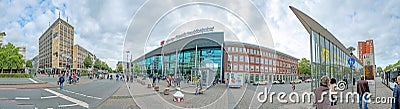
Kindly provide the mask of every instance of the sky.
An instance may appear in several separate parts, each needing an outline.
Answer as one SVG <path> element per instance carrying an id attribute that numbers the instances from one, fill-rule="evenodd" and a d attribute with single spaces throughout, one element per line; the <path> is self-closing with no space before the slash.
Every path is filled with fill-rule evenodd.
<path id="1" fill-rule="evenodd" d="M 400 42 L 400 1 L 395 0 L 384 1 L 368 0 L 362 2 L 345 0 L 333 1 L 317 0 L 313 1 L 307 0 L 303 1 L 295 0 L 259 0 L 222 2 L 225 6 L 238 13 L 246 22 L 242 21 L 228 10 L 211 6 L 203 5 L 196 5 L 180 8 L 166 14 L 158 9 L 174 6 L 176 1 L 155 0 L 151 1 L 139 0 L 52 0 L 0 0 L 0 31 L 4 31 L 7 35 L 4 39 L 4 43 L 10 42 L 18 46 L 27 46 L 27 59 L 31 59 L 38 54 L 38 40 L 41 35 L 49 26 L 49 22 L 52 23 L 59 17 L 58 13 L 60 12 L 60 17 L 65 20 L 68 18 L 70 24 L 74 26 L 75 30 L 75 36 L 74 43 L 80 45 L 93 53 L 98 57 L 107 63 L 110 67 L 115 68 L 117 61 L 123 60 L 125 50 L 132 48 L 140 48 L 131 50 L 131 53 L 135 59 L 145 52 L 153 49 L 159 46 L 159 42 L 182 32 L 189 31 L 203 27 L 216 25 L 217 30 L 231 30 L 235 38 L 241 41 L 249 43 L 263 44 L 267 40 L 268 43 L 272 43 L 274 49 L 298 58 L 305 58 L 310 59 L 310 54 L 309 35 L 300 22 L 289 8 L 289 6 L 293 6 L 311 17 L 327 29 L 341 42 L 347 47 L 352 46 L 357 48 L 357 42 L 370 39 L 374 40 L 375 46 L 375 59 L 377 66 L 384 66 L 397 62 L 400 58 L 400 54 L 398 42 Z M 130 33 L 130 29 L 141 28 L 149 28 L 150 25 L 143 23 L 148 19 L 148 21 L 160 19 L 160 21 L 157 25 L 153 25 L 154 30 L 150 35 L 134 34 Z M 137 40 L 146 40 L 145 48 L 129 45 Z M 195 23 L 190 21 L 195 21 L 199 22 L 199 18 L 209 23 Z M 165 14 L 165 18 L 153 17 L 159 14 Z M 245 27 L 249 24 L 257 29 L 250 29 Z M 206 0 L 194 0 L 194 2 L 210 2 Z M 258 25 L 251 25 L 255 22 L 262 22 Z M 250 39 L 253 35 L 257 39 Z M 257 15 L 261 13 L 262 19 Z M 261 36 L 258 34 L 266 34 Z M 272 37 L 271 41 L 268 37 Z"/>

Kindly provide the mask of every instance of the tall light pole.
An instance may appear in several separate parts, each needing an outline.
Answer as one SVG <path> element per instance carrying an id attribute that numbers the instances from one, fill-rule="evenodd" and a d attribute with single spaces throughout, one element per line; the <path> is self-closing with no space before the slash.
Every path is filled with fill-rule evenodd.
<path id="1" fill-rule="evenodd" d="M 126 59 L 126 63 L 127 61 L 126 66 L 127 64 L 125 71 L 126 72 L 130 71 L 129 70 L 129 60 L 128 56 L 130 52 L 131 51 L 126 51 L 127 58 Z"/>
<path id="2" fill-rule="evenodd" d="M 354 75 L 353 71 L 354 57 L 352 52 L 356 49 L 355 48 L 350 46 L 351 47 L 347 48 L 350 52 L 350 59 L 348 61 L 350 62 L 348 62 L 350 65 L 351 81 L 352 87 L 352 93 L 354 90 L 354 85 L 356 85 L 352 83 L 354 83 Z M 352 65 L 351 63 L 350 60 L 351 61 L 353 61 Z"/>

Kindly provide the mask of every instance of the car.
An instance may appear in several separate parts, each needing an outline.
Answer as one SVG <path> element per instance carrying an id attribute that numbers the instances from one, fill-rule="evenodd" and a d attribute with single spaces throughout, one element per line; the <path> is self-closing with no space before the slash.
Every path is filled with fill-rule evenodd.
<path id="1" fill-rule="evenodd" d="M 312 82 L 312 79 L 306 79 L 305 82 Z"/>
<path id="2" fill-rule="evenodd" d="M 262 81 L 257 81 L 252 84 L 254 85 L 265 85 L 269 82 L 265 81 L 261 80 Z"/>
<path id="3" fill-rule="evenodd" d="M 285 81 L 281 80 L 277 80 L 272 82 L 274 83 L 272 84 L 285 84 Z"/>
<path id="4" fill-rule="evenodd" d="M 294 80 L 289 82 L 292 84 L 292 83 L 295 84 L 302 83 L 302 80 L 298 79 Z"/>

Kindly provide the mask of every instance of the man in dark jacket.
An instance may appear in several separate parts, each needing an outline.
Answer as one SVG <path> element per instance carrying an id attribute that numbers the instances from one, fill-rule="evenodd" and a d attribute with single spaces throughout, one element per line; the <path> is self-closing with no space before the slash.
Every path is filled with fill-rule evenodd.
<path id="1" fill-rule="evenodd" d="M 400 76 L 397 76 L 397 84 L 395 88 L 393 91 L 393 96 L 395 101 L 394 102 L 392 105 L 392 109 L 400 109 L 400 85 L 397 85 L 400 84 Z"/>
<path id="2" fill-rule="evenodd" d="M 58 81 L 60 86 L 60 90 L 62 90 L 64 86 L 64 82 L 65 78 L 64 80 L 64 74 L 60 74 L 62 75 L 60 76 Z"/>
<path id="3" fill-rule="evenodd" d="M 370 91 L 369 89 L 368 82 L 369 81 L 366 81 L 364 76 L 361 76 L 360 80 L 357 82 L 357 92 L 359 95 L 359 108 L 362 109 L 362 101 L 364 101 L 364 109 L 368 109 L 367 103 L 368 99 L 368 96 L 367 96 Z"/>

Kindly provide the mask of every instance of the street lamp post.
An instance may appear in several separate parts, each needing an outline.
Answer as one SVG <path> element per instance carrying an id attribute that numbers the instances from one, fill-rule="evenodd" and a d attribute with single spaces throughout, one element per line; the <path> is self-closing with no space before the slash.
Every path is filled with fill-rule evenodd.
<path id="1" fill-rule="evenodd" d="M 129 62 L 128 58 L 129 60 L 128 56 L 130 52 L 131 51 L 126 51 L 127 58 L 126 59 L 126 63 L 127 61 L 126 65 L 127 65 L 125 70 L 124 70 L 126 74 L 129 70 Z"/>
<path id="2" fill-rule="evenodd" d="M 354 92 L 354 85 L 356 85 L 352 83 L 354 83 L 354 75 L 353 68 L 354 60 L 354 56 L 352 52 L 356 49 L 353 47 L 349 47 L 348 49 L 350 52 L 350 59 L 348 60 L 349 62 L 348 62 L 350 66 L 351 79 L 352 87 L 352 92 Z M 351 60 L 353 62 L 350 62 Z"/>

